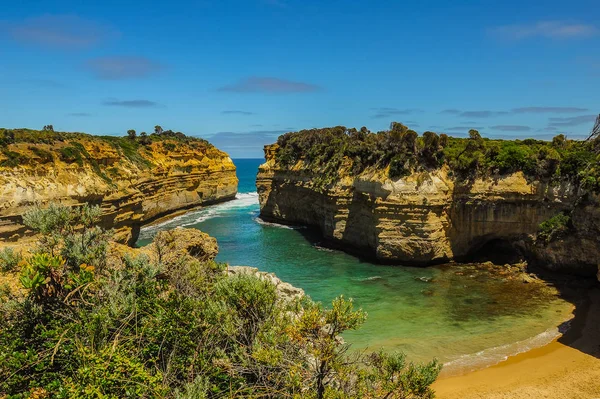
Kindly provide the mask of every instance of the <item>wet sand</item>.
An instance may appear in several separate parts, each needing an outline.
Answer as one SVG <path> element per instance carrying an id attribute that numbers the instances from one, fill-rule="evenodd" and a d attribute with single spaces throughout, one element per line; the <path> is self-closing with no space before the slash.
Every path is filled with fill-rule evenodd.
<path id="1" fill-rule="evenodd" d="M 556 399 L 600 399 L 600 288 L 590 290 L 588 302 L 578 307 L 571 329 L 564 335 L 545 346 L 509 358 L 505 361 L 494 366 L 463 375 L 438 379 L 433 386 L 439 399 Z"/>

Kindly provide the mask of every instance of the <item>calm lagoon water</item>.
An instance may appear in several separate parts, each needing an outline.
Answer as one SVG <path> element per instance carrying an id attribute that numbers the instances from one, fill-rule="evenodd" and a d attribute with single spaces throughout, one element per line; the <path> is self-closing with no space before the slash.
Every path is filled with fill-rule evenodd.
<path id="1" fill-rule="evenodd" d="M 259 208 L 255 185 L 256 170 L 262 160 L 239 159 L 234 161 L 238 167 L 239 193 L 236 200 L 190 212 L 160 224 L 143 228 L 138 245 L 146 245 L 157 231 L 181 226 L 197 228 L 217 238 L 220 250 L 217 260 L 234 265 L 246 265 L 277 274 L 281 279 L 301 288 L 315 300 L 327 303 L 340 294 L 351 298 L 368 313 L 367 322 L 359 331 L 345 333 L 345 339 L 357 349 L 401 350 L 413 361 L 426 361 L 436 357 L 446 364 L 446 372 L 457 373 L 496 363 L 510 355 L 550 342 L 558 333 L 557 326 L 570 317 L 572 305 L 533 284 L 525 284 L 481 269 L 474 265 L 458 265 L 422 268 L 376 265 L 341 252 L 319 247 L 319 235 L 312 230 L 265 223 L 258 218 Z"/>

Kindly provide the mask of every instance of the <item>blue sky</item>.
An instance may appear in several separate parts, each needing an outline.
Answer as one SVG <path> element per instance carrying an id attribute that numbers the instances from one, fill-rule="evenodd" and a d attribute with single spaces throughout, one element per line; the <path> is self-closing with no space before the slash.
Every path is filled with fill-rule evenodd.
<path id="1" fill-rule="evenodd" d="M 51 123 L 57 130 L 122 135 L 129 129 L 150 131 L 154 125 L 206 138 L 235 157 L 262 157 L 262 146 L 275 140 L 282 132 L 306 128 L 341 125 L 383 130 L 393 121 L 401 121 L 420 132 L 431 130 L 460 136 L 471 128 L 479 128 L 485 137 L 549 137 L 562 132 L 574 137 L 586 135 L 600 109 L 600 8 L 595 1 L 440 1 L 245 0 L 148 2 L 107 0 L 100 2 L 25 0 L 3 4 L 0 15 L 0 126 L 38 128 Z"/>

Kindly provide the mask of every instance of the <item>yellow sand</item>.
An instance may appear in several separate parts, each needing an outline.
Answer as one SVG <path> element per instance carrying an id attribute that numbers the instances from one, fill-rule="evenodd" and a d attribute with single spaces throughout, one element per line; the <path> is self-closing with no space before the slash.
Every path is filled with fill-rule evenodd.
<path id="1" fill-rule="evenodd" d="M 513 357 L 495 366 L 460 376 L 443 378 L 434 383 L 437 399 L 473 399 L 477 398 L 494 399 L 543 399 L 600 399 L 600 289 L 595 289 L 590 294 L 590 302 L 583 314 L 576 317 L 572 330 L 564 336 L 547 345 Z"/>

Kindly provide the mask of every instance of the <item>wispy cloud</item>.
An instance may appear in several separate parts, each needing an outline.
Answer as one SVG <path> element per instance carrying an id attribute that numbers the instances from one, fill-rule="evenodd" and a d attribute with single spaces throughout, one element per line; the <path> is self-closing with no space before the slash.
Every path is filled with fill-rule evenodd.
<path id="1" fill-rule="evenodd" d="M 313 92 L 321 90 L 319 86 L 309 83 L 292 81 L 273 77 L 248 77 L 230 85 L 223 86 L 217 90 L 225 92 L 248 93 L 268 93 L 272 94 L 295 93 L 300 93 Z"/>
<path id="2" fill-rule="evenodd" d="M 75 113 L 71 113 L 67 114 L 68 116 L 79 117 L 88 117 L 92 116 L 92 114 L 84 112 L 73 112 Z"/>
<path id="3" fill-rule="evenodd" d="M 494 126 L 491 126 L 490 129 L 499 131 L 508 132 L 527 132 L 532 130 L 532 128 L 528 126 L 518 125 L 498 125 Z"/>
<path id="4" fill-rule="evenodd" d="M 520 24 L 501 26 L 490 29 L 490 33 L 498 38 L 510 40 L 519 40 L 537 37 L 552 39 L 570 39 L 591 37 L 599 33 L 598 27 L 590 24 L 578 23 L 564 21 L 540 21 L 528 24 Z"/>
<path id="5" fill-rule="evenodd" d="M 141 99 L 131 100 L 124 100 L 110 99 L 103 102 L 103 105 L 108 106 L 113 106 L 133 108 L 152 108 L 161 107 L 163 106 L 153 101 Z"/>
<path id="6" fill-rule="evenodd" d="M 502 111 L 496 111 L 482 110 L 480 111 L 464 111 L 460 113 L 461 118 L 462 117 L 475 118 L 490 118 L 496 116 L 505 115 L 509 113 L 510 112 Z"/>
<path id="7" fill-rule="evenodd" d="M 40 16 L 28 18 L 16 23 L 9 23 L 5 28 L 11 38 L 22 43 L 35 45 L 48 48 L 54 48 L 71 50 L 86 49 L 108 39 L 119 36 L 119 32 L 111 26 L 102 24 L 73 15 L 56 15 L 46 14 Z"/>
<path id="8" fill-rule="evenodd" d="M 465 111 L 458 109 L 451 108 L 453 109 L 446 109 L 439 112 L 440 114 L 455 115 L 460 117 L 471 118 L 488 118 L 496 116 L 505 115 L 509 113 L 505 111 L 476 110 Z M 460 122 L 463 123 L 472 123 L 470 122 Z"/>
<path id="9" fill-rule="evenodd" d="M 417 109 L 401 109 L 389 107 L 380 107 L 378 108 L 372 108 L 370 109 L 376 113 L 371 118 L 378 119 L 387 118 L 396 116 L 407 115 L 423 112 L 423 110 Z"/>
<path id="10" fill-rule="evenodd" d="M 227 115 L 242 115 L 246 116 L 255 115 L 255 113 L 253 112 L 238 110 L 225 110 L 220 113 Z"/>
<path id="11" fill-rule="evenodd" d="M 578 126 L 580 125 L 594 122 L 598 115 L 582 115 L 584 116 L 566 117 L 559 117 L 549 118 L 549 127 L 567 127 Z"/>
<path id="12" fill-rule="evenodd" d="M 543 107 L 535 106 L 533 107 L 524 107 L 511 109 L 513 113 L 578 113 L 590 111 L 586 108 L 570 107 Z"/>
<path id="13" fill-rule="evenodd" d="M 471 129 L 482 130 L 485 128 L 483 127 L 464 126 L 455 126 L 457 127 L 452 127 L 446 128 L 443 130 L 450 131 L 462 131 L 467 132 Z"/>
<path id="14" fill-rule="evenodd" d="M 499 116 L 514 114 L 536 114 L 549 113 L 554 114 L 579 113 L 589 111 L 587 108 L 573 107 L 542 106 L 541 106 L 531 106 L 527 107 L 522 107 L 514 108 L 509 111 L 476 110 L 470 111 L 464 111 L 457 109 L 447 109 L 440 112 L 440 114 L 445 114 L 456 115 L 460 117 L 471 118 L 489 118 Z M 464 123 L 475 123 L 473 122 L 461 122 Z"/>
<path id="15" fill-rule="evenodd" d="M 144 57 L 126 56 L 110 56 L 106 57 L 99 57 L 88 60 L 85 64 L 85 68 L 97 78 L 105 80 L 113 80 L 133 78 L 141 78 L 146 77 L 163 69 L 163 66 L 159 63 Z"/>

